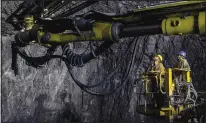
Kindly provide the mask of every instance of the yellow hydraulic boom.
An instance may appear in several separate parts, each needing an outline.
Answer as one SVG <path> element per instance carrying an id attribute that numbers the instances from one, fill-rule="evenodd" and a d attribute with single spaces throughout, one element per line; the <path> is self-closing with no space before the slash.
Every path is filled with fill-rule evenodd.
<path id="1" fill-rule="evenodd" d="M 32 41 L 42 44 L 63 44 L 71 42 L 82 41 L 108 41 L 117 42 L 121 38 L 126 37 L 130 37 L 144 35 L 162 34 L 167 35 L 178 35 L 195 34 L 206 35 L 206 15 L 205 8 L 206 6 L 205 1 L 185 1 L 181 2 L 171 3 L 168 4 L 145 8 L 135 10 L 127 14 L 118 16 L 112 16 L 101 13 L 96 12 L 76 21 L 70 25 L 63 24 L 72 20 L 66 19 L 64 21 L 52 20 L 42 20 L 35 22 L 33 16 L 25 16 L 25 29 L 26 31 L 18 33 L 15 41 L 23 43 L 28 43 Z M 53 30 L 58 29 L 58 27 L 64 28 L 57 33 L 52 33 L 52 27 Z M 96 21 L 92 23 L 88 23 L 88 19 Z M 56 26 L 59 21 L 60 26 Z M 90 28 L 87 27 L 91 24 Z M 54 25 L 50 24 L 54 23 Z M 48 28 L 46 27 L 51 26 Z"/>

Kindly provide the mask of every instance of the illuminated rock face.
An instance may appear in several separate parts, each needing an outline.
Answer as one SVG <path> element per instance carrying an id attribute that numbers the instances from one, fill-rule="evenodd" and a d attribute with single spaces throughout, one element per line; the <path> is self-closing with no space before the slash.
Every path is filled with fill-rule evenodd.
<path id="1" fill-rule="evenodd" d="M 68 72 L 65 64 L 58 59 L 52 60 L 47 64 L 41 68 L 37 69 L 27 65 L 25 61 L 19 57 L 18 60 L 19 75 L 15 76 L 11 68 L 11 43 L 14 39 L 12 34 L 14 34 L 10 25 L 6 24 L 4 20 L 18 5 L 18 3 L 10 2 L 2 2 L 3 7 L 2 16 L 2 31 L 4 35 L 2 38 L 2 87 L 2 121 L 5 122 L 56 122 L 67 122 L 71 120 L 73 121 L 96 122 L 114 122 L 120 120 L 138 121 L 144 117 L 139 115 L 135 110 L 137 103 L 142 103 L 142 100 L 134 92 L 141 92 L 141 82 L 139 81 L 139 77 L 147 68 L 151 61 L 153 55 L 160 52 L 164 58 L 164 65 L 167 67 L 172 67 L 176 61 L 176 53 L 182 49 L 184 49 L 188 55 L 187 57 L 192 69 L 192 76 L 195 87 L 201 89 L 205 89 L 206 85 L 206 78 L 205 74 L 206 70 L 206 53 L 206 38 L 195 36 L 170 36 L 172 37 L 158 35 L 143 37 L 139 39 L 137 52 L 134 65 L 133 66 L 127 82 L 119 92 L 107 97 L 98 97 L 87 94 L 86 92 L 82 93 L 79 87 L 74 82 Z M 124 54 L 130 39 L 123 39 L 123 42 L 116 44 L 108 51 L 98 58 L 85 65 L 85 67 L 72 70 L 74 71 L 75 76 L 85 84 L 89 83 L 98 83 L 114 68 L 119 60 L 117 58 L 122 58 Z M 125 63 L 120 66 L 124 70 L 119 70 L 118 74 L 109 81 L 107 85 L 111 88 L 114 88 L 119 83 L 122 76 L 125 75 L 124 69 L 129 64 L 131 56 L 129 54 Z M 39 56 L 44 54 L 46 49 L 36 45 L 34 46 L 25 47 L 27 54 L 29 51 L 32 56 Z M 74 47 L 76 53 L 82 53 L 87 46 L 87 43 L 75 43 Z M 102 1 L 97 5 L 90 8 L 91 9 L 101 9 L 100 5 L 114 6 L 114 2 L 106 3 Z M 117 10 L 114 12 L 124 13 L 128 9 L 127 2 L 123 2 L 118 5 L 120 6 L 125 6 L 125 8 Z M 137 88 L 133 88 L 133 82 L 137 82 Z M 61 54 L 61 50 L 59 47 L 57 54 Z M 142 6 L 146 3 L 140 2 Z M 94 92 L 100 90 L 98 87 Z M 107 11 L 115 11 L 111 10 L 107 9 Z M 118 8 L 117 5 L 113 8 Z M 129 3 L 135 5 L 137 4 Z"/>

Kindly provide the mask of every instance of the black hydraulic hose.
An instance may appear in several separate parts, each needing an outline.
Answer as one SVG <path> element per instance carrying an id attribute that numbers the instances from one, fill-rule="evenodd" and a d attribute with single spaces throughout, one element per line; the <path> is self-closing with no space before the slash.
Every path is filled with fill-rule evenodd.
<path id="1" fill-rule="evenodd" d="M 14 43 L 12 43 L 12 48 L 13 53 L 11 53 L 15 56 L 17 55 L 13 54 L 14 53 L 18 53 L 21 57 L 30 62 L 35 62 L 39 64 L 43 64 L 50 60 L 55 58 L 59 58 L 67 63 L 68 66 L 70 66 L 72 65 L 68 63 L 68 59 L 59 55 L 47 55 L 39 57 L 31 57 L 29 56 L 25 53 L 19 50 L 18 46 Z M 131 42 L 128 47 L 126 51 L 126 53 L 119 63 L 118 63 L 117 67 L 113 70 L 113 72 L 108 75 L 104 80 L 104 81 L 101 81 L 101 82 L 94 85 L 85 85 L 81 83 L 83 82 L 78 81 L 73 74 L 69 68 L 69 71 L 72 77 L 76 82 L 79 86 L 86 88 L 91 88 L 96 87 L 104 83 L 105 83 L 105 81 L 111 78 L 113 76 L 114 76 L 120 66 L 120 65 L 124 60 L 128 54 L 129 52 L 129 50 L 132 44 L 132 42 Z M 15 68 L 17 68 L 13 65 L 16 65 L 16 62 L 13 62 L 12 67 L 15 71 L 16 74 L 16 72 Z"/>
<path id="2" fill-rule="evenodd" d="M 55 1 L 55 5 L 51 6 L 48 10 L 49 11 L 45 16 L 45 17 L 49 17 L 50 16 L 54 13 L 59 9 L 60 9 L 62 5 L 62 1 Z"/>
<path id="3" fill-rule="evenodd" d="M 111 47 L 114 43 L 114 42 L 105 41 L 96 49 L 92 52 L 89 52 L 91 53 L 85 55 L 81 54 L 77 54 L 73 53 L 70 49 L 66 49 L 64 52 L 69 63 L 70 64 L 74 66 L 82 66 L 86 63 L 98 56 Z M 36 35 L 37 35 L 35 30 L 32 30 L 28 31 L 16 34 L 15 37 L 16 44 L 19 46 L 24 46 L 30 42 L 35 39 Z M 41 61 L 45 60 L 46 61 L 50 60 L 50 58 L 48 58 L 52 56 L 45 56 L 38 58 L 29 58 L 28 55 L 23 54 L 18 51 L 18 48 L 16 48 L 17 52 L 19 52 L 21 56 L 27 59 L 31 59 L 31 61 Z M 52 57 L 56 57 L 58 56 L 54 56 Z M 21 41 L 23 40 L 24 42 Z"/>
<path id="4" fill-rule="evenodd" d="M 19 48 L 15 45 L 17 44 L 12 44 L 13 46 L 12 47 L 13 49 L 11 50 L 13 50 L 20 55 L 20 56 L 28 61 L 33 62 L 38 62 L 40 65 L 40 63 L 43 64 L 48 61 L 55 58 L 59 58 L 63 60 L 63 61 L 67 61 L 65 60 L 67 59 L 59 55 L 47 55 L 39 57 L 31 57 L 29 56 L 25 53 L 19 50 Z"/>
<path id="5" fill-rule="evenodd" d="M 84 2 L 77 6 L 68 10 L 65 12 L 63 12 L 53 18 L 67 17 L 81 10 L 94 4 L 98 2 L 98 0 L 94 0 L 92 1 L 86 0 L 88 1 Z"/>
<path id="6" fill-rule="evenodd" d="M 72 65 L 73 66 L 77 66 L 81 67 L 82 66 L 86 63 L 98 56 L 104 52 L 111 47 L 114 43 L 114 41 L 104 41 L 98 48 L 88 54 L 84 55 L 85 54 L 76 54 L 72 52 L 69 48 L 67 48 L 63 51 L 63 55 L 67 55 L 66 56 L 68 60 L 68 63 Z M 122 24 L 120 23 L 114 23 L 112 26 L 112 36 L 115 41 L 117 41 L 121 38 L 119 38 L 119 33 L 122 27 Z"/>
<path id="7" fill-rule="evenodd" d="M 70 64 L 68 63 L 67 58 L 63 57 L 59 55 L 51 55 L 39 57 L 30 57 L 26 54 L 20 51 L 18 47 L 14 44 L 13 43 L 14 47 L 14 49 L 20 56 L 28 61 L 35 62 L 42 62 L 43 65 L 45 62 L 50 60 L 54 58 L 59 58 L 64 61 L 65 61 L 66 64 L 68 68 L 70 68 Z M 134 61 L 135 60 L 132 60 L 132 61 L 129 68 L 130 68 L 127 73 L 123 83 L 118 87 L 111 92 L 109 93 L 98 93 L 92 92 L 88 90 L 85 89 L 88 88 L 89 88 L 98 86 L 102 84 L 102 82 L 94 85 L 88 85 L 88 86 L 81 83 L 78 82 L 80 81 L 75 81 L 76 84 L 84 91 L 93 95 L 101 96 L 108 95 L 109 95 L 119 90 L 124 84 L 127 80 L 131 67 L 131 65 L 132 65 Z M 105 80 L 106 81 L 109 77 L 113 76 L 116 70 Z M 133 53 L 133 59 L 135 58 L 134 57 L 136 53 L 134 51 Z M 130 47 L 132 43 L 130 45 L 127 50 L 129 50 L 129 47 Z M 74 76 L 71 77 L 75 80 Z M 135 48 L 133 49 L 136 49 L 136 45 L 135 43 Z M 125 57 L 127 55 L 126 53 Z M 97 51 L 99 51 L 98 49 Z M 100 51 L 99 53 L 101 53 Z M 127 52 L 128 54 L 128 51 Z M 70 72 L 70 69 L 69 70 Z"/>
<path id="8" fill-rule="evenodd" d="M 128 69 L 124 80 L 121 85 L 114 89 L 113 91 L 105 93 L 99 93 L 90 91 L 85 88 L 81 86 L 78 85 L 80 84 L 75 81 L 74 82 L 84 91 L 92 95 L 101 96 L 108 96 L 114 93 L 115 92 L 119 91 L 127 81 L 130 73 L 131 71 L 132 65 L 133 65 L 136 54 L 137 46 L 137 42 L 138 42 L 137 38 L 134 39 L 136 40 L 133 51 L 132 60 L 131 61 Z M 76 79 L 74 78 L 73 78 L 74 80 Z M 68 67 L 68 64 L 67 65 Z"/>
<path id="9" fill-rule="evenodd" d="M 18 73 L 17 60 L 17 53 L 15 49 L 15 44 L 14 46 L 13 41 L 11 46 L 12 50 L 12 62 L 11 67 L 14 72 L 15 75 L 19 74 Z"/>
<path id="10" fill-rule="evenodd" d="M 120 90 L 128 80 L 129 75 L 131 71 L 132 65 L 133 65 L 136 54 L 137 46 L 137 42 L 138 42 L 137 38 L 134 39 L 136 40 L 133 51 L 132 59 L 130 63 L 129 67 L 124 80 L 123 80 L 122 84 L 113 90 L 114 91 L 103 93 L 97 93 L 84 89 L 83 90 L 92 95 L 101 96 L 108 96 Z"/>
<path id="11" fill-rule="evenodd" d="M 49 9 L 49 11 L 46 15 L 46 17 L 49 17 L 50 16 L 57 11 L 62 8 L 66 5 L 68 5 L 69 2 L 72 2 L 70 1 L 65 1 L 63 4 L 62 1 L 58 1 L 58 3 L 56 3 L 53 7 Z"/>
<path id="12" fill-rule="evenodd" d="M 60 2 L 62 1 L 50 1 L 49 4 L 46 5 L 45 8 L 46 9 L 50 12 L 54 7 L 55 6 Z"/>
<path id="13" fill-rule="evenodd" d="M 77 66 L 81 67 L 82 66 L 86 63 L 98 56 L 111 47 L 114 42 L 108 42 L 107 41 L 103 42 L 100 46 L 101 47 L 99 47 L 92 52 L 89 52 L 91 53 L 85 55 L 81 54 L 76 54 L 71 51 L 71 49 L 67 48 L 66 50 L 65 48 L 64 54 L 64 56 L 65 54 L 68 61 L 68 64 L 71 64 L 73 66 Z"/>
<path id="14" fill-rule="evenodd" d="M 103 84 L 104 83 L 112 77 L 114 76 L 120 66 L 123 62 L 127 56 L 131 47 L 133 42 L 131 42 L 128 47 L 125 54 L 119 63 L 118 63 L 116 68 L 108 75 L 107 75 L 105 79 L 104 79 L 100 82 L 96 84 L 92 85 L 86 85 L 81 82 L 77 79 L 76 78 L 74 74 L 72 73 L 71 66 L 68 65 L 68 61 L 67 64 L 68 70 L 72 78 L 76 83 L 77 85 L 83 88 L 93 88 Z"/>

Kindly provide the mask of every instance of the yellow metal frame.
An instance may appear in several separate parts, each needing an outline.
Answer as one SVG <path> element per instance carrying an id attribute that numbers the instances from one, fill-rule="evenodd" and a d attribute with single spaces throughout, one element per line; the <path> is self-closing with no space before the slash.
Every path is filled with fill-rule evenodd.
<path id="1" fill-rule="evenodd" d="M 173 107 L 170 102 L 171 101 L 166 101 L 167 103 L 162 107 L 156 108 L 152 108 L 146 105 L 140 105 L 138 109 L 137 109 L 139 113 L 141 113 L 147 115 L 155 114 L 160 116 L 161 117 L 165 117 L 168 121 L 172 121 L 174 117 L 174 115 L 178 115 L 180 112 L 184 110 L 190 106 L 189 104 L 180 105 L 179 107 Z M 185 79 L 187 82 L 191 82 L 191 80 L 190 71 L 182 69 L 176 69 L 168 68 L 167 70 L 166 68 L 165 75 L 164 88 L 166 96 L 168 97 L 172 96 L 175 89 L 175 83 L 173 78 L 173 74 L 176 72 L 179 72 L 184 75 Z M 148 91 L 148 87 L 150 75 L 146 75 L 144 79 L 145 81 L 146 94 L 149 94 L 152 93 Z"/>

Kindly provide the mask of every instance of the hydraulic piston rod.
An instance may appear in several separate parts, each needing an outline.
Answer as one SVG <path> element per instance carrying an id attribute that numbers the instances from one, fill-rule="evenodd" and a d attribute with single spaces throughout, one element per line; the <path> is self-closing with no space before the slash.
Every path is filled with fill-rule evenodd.
<path id="1" fill-rule="evenodd" d="M 120 35 L 122 37 L 126 37 L 140 35 L 151 35 L 155 34 L 174 35 L 180 35 L 191 34 L 195 34 L 206 35 L 206 12 L 201 12 L 196 15 L 192 16 L 180 17 L 173 17 L 165 19 L 161 20 L 163 21 L 156 22 L 156 24 L 147 24 L 147 23 L 143 25 L 129 25 L 124 27 Z"/>

